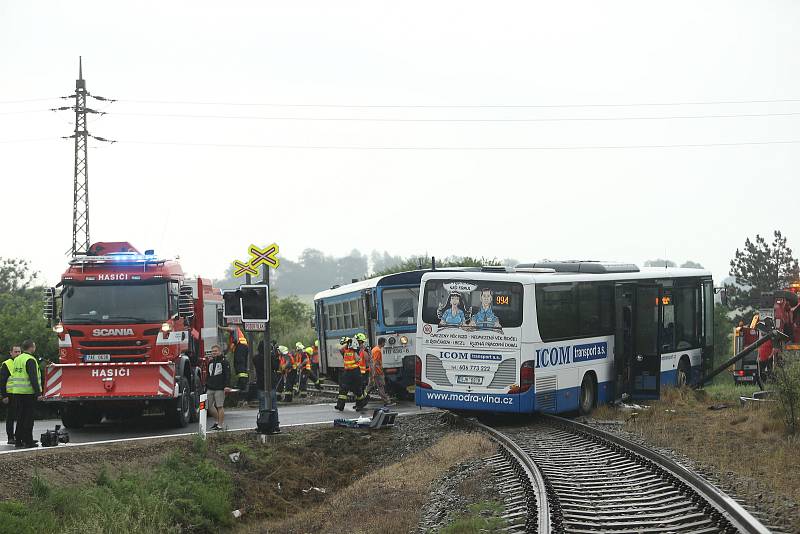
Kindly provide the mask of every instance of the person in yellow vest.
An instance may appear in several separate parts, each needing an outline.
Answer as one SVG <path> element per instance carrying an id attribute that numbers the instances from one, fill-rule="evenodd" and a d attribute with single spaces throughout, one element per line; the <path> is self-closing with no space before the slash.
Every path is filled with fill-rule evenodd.
<path id="1" fill-rule="evenodd" d="M 337 403 L 335 407 L 338 411 L 343 411 L 350 391 L 354 394 L 356 401 L 354 407 L 356 411 L 362 410 L 366 404 L 366 400 L 363 391 L 360 368 L 359 369 L 358 355 L 352 344 L 352 339 L 348 337 L 342 337 L 340 340 L 340 352 L 343 358 L 343 370 L 340 376 L 339 383 L 339 390 L 337 398 Z"/>
<path id="2" fill-rule="evenodd" d="M 0 394 L 3 403 L 6 407 L 6 428 L 8 441 L 6 442 L 10 445 L 15 444 L 14 428 L 15 424 L 15 407 L 13 395 L 6 390 L 6 385 L 13 369 L 13 363 L 14 359 L 21 354 L 21 347 L 18 345 L 13 345 L 9 354 L 0 361 L 0 381 L 4 385 L 0 390 Z"/>
<path id="3" fill-rule="evenodd" d="M 5 386 L 7 391 L 14 395 L 16 416 L 15 448 L 29 448 L 38 446 L 38 441 L 33 440 L 34 412 L 36 400 L 41 398 L 41 373 L 37 360 L 33 355 L 36 349 L 35 343 L 29 339 L 21 344 L 22 353 L 14 359 L 12 371 Z"/>

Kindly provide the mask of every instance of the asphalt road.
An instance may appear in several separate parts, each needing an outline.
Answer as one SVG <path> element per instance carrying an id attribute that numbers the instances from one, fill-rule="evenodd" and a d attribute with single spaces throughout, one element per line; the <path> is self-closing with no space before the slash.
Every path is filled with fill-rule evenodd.
<path id="1" fill-rule="evenodd" d="M 198 423 L 193 423 L 184 428 L 169 427 L 162 416 L 155 415 L 141 417 L 131 421 L 105 421 L 97 425 L 90 425 L 80 429 L 69 431 L 71 443 L 87 443 L 156 436 L 167 436 L 198 432 Z M 355 412 L 350 402 L 343 413 L 334 409 L 335 402 L 306 405 L 279 405 L 279 417 L 281 426 L 314 423 L 332 423 L 335 418 L 355 418 L 361 415 L 371 416 L 373 409 L 380 407 L 382 403 L 370 403 L 362 413 Z M 229 409 L 225 411 L 225 430 L 238 430 L 255 429 L 258 409 Z M 38 440 L 40 435 L 48 429 L 53 429 L 62 422 L 56 419 L 35 421 L 34 438 Z M 410 402 L 400 402 L 391 409 L 401 414 L 420 413 L 424 411 Z M 0 448 L 0 453 L 14 450 L 14 446 L 5 444 L 4 424 L 0 428 L 0 435 L 3 439 Z M 213 423 L 213 419 L 209 418 L 209 426 Z"/>

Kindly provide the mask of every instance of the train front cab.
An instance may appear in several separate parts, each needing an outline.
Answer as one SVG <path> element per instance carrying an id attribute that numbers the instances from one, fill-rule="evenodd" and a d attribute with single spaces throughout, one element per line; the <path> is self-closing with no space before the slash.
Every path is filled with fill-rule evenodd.
<path id="1" fill-rule="evenodd" d="M 713 327 L 714 299 L 713 283 L 710 278 L 672 278 L 663 280 L 639 280 L 623 281 L 615 283 L 615 328 L 614 359 L 616 398 L 657 399 L 663 386 L 680 386 L 699 383 L 713 367 L 714 341 Z"/>

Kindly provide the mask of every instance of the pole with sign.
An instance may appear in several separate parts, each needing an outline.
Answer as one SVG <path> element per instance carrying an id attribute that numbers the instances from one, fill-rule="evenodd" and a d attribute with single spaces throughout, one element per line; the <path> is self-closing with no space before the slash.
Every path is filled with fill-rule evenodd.
<path id="1" fill-rule="evenodd" d="M 247 251 L 250 256 L 249 262 L 234 261 L 234 275 L 239 276 L 246 275 L 248 284 L 240 286 L 241 318 L 245 331 L 264 331 L 264 347 L 263 351 L 264 361 L 264 391 L 266 410 L 260 410 L 257 420 L 258 429 L 269 434 L 279 432 L 277 410 L 272 398 L 272 363 L 273 351 L 270 336 L 270 297 L 269 290 L 270 268 L 276 268 L 280 265 L 277 256 L 279 249 L 278 245 L 274 243 L 263 248 L 251 244 Z M 249 276 L 256 275 L 259 266 L 261 266 L 263 281 L 259 284 L 250 284 Z"/>

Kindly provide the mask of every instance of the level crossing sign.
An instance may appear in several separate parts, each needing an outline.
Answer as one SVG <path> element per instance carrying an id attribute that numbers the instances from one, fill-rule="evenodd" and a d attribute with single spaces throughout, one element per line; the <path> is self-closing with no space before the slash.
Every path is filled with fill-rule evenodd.
<path id="1" fill-rule="evenodd" d="M 233 260 L 233 274 L 235 277 L 248 276 L 257 276 L 258 273 L 257 268 L 262 265 L 276 270 L 279 266 L 280 262 L 277 256 L 279 249 L 278 244 L 274 243 L 262 248 L 252 244 L 248 248 L 248 252 L 250 259 L 246 262 L 238 260 Z"/>
<path id="2" fill-rule="evenodd" d="M 251 258 L 249 262 L 251 266 L 256 267 L 263 264 L 271 268 L 277 268 L 279 265 L 279 260 L 277 256 L 279 249 L 277 244 L 274 243 L 262 249 L 253 244 L 252 243 L 248 249 Z"/>
<path id="3" fill-rule="evenodd" d="M 237 260 L 233 260 L 233 276 L 238 277 L 244 276 L 249 274 L 253 276 L 257 275 L 257 269 L 248 262 L 247 263 Z"/>

